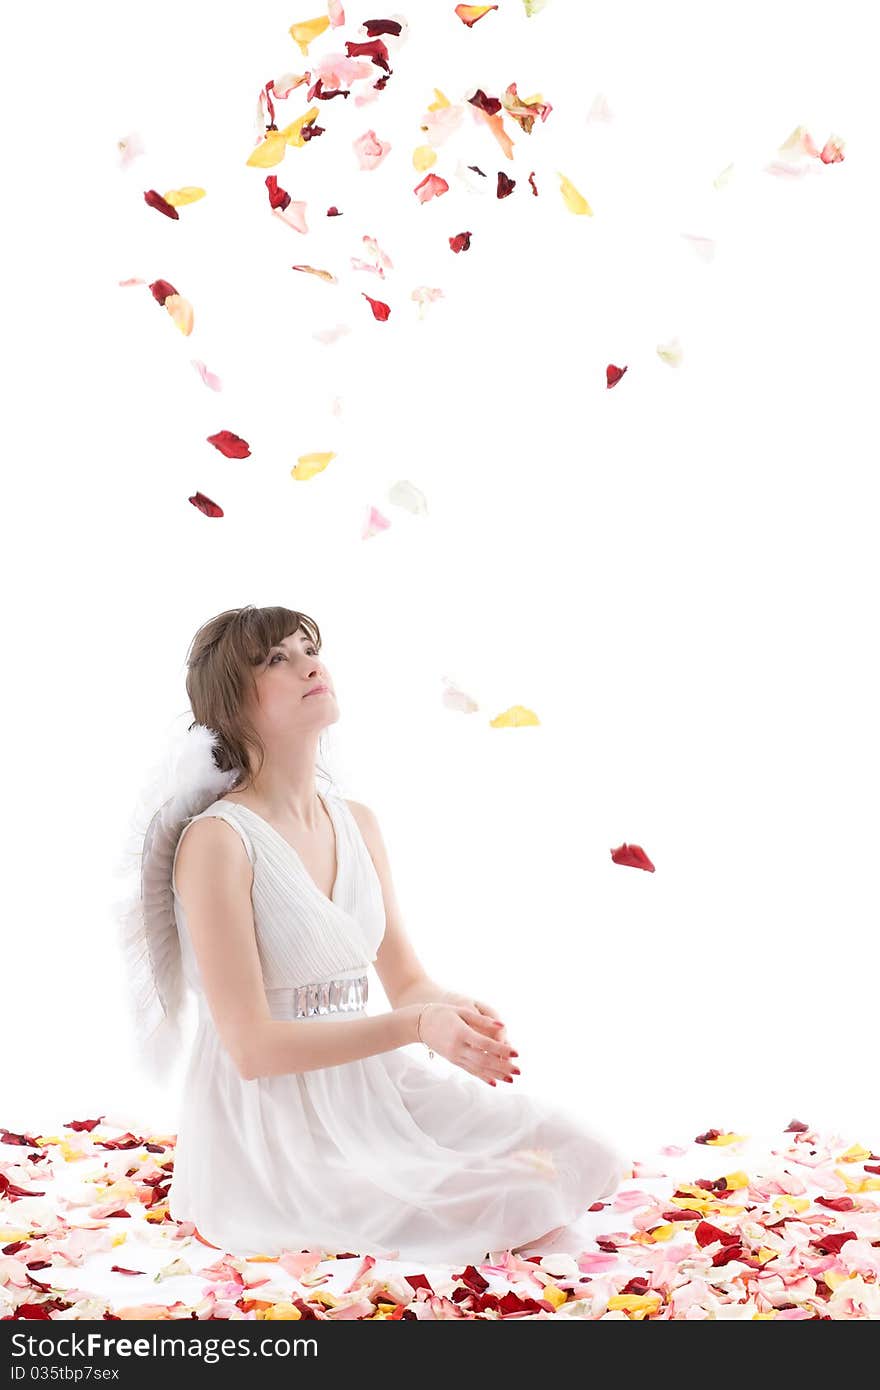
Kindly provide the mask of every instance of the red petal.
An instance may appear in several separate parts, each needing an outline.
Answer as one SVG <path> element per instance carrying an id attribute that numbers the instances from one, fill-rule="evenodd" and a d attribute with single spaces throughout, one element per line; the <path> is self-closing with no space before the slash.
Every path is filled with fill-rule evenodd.
<path id="1" fill-rule="evenodd" d="M 503 171 L 499 171 L 497 178 L 497 198 L 500 199 L 507 197 L 511 194 L 516 185 L 516 181 L 508 177 Z"/>
<path id="2" fill-rule="evenodd" d="M 370 57 L 374 64 L 382 68 L 390 74 L 391 70 L 388 60 L 388 51 L 386 45 L 378 38 L 367 43 L 346 41 L 346 52 L 348 57 L 357 57 L 361 56 Z"/>
<path id="3" fill-rule="evenodd" d="M 662 1213 L 664 1221 L 668 1223 L 680 1221 L 702 1220 L 702 1213 L 689 1209 L 682 1209 L 674 1208 Z"/>
<path id="4" fill-rule="evenodd" d="M 454 253 L 458 253 L 470 249 L 471 234 L 468 230 L 449 238 L 449 244 Z"/>
<path id="5" fill-rule="evenodd" d="M 375 319 L 381 322 L 387 321 L 390 315 L 390 306 L 381 301 L 374 299 L 362 292 L 363 296 L 367 299 L 370 305 Z"/>
<path id="6" fill-rule="evenodd" d="M 402 26 L 399 22 L 388 19 L 381 19 L 377 20 L 368 20 L 363 22 L 363 27 L 371 39 L 382 34 L 389 34 L 395 36 L 399 36 L 402 30 Z"/>
<path id="7" fill-rule="evenodd" d="M 265 183 L 269 194 L 270 204 L 273 210 L 278 209 L 285 210 L 291 202 L 291 197 L 289 193 L 278 186 L 276 175 L 269 174 L 266 178 Z"/>
<path id="8" fill-rule="evenodd" d="M 874 1165 L 866 1163 L 864 1165 L 865 1171 L 874 1174 L 880 1174 L 880 1165 Z"/>
<path id="9" fill-rule="evenodd" d="M 609 363 L 606 369 L 606 382 L 609 389 L 618 383 L 628 368 L 625 366 L 621 368 Z"/>
<path id="10" fill-rule="evenodd" d="M 712 1140 L 719 1138 L 723 1131 L 714 1128 L 707 1131 L 703 1134 L 696 1137 L 695 1142 L 698 1143 L 705 1144 Z"/>
<path id="11" fill-rule="evenodd" d="M 305 143 L 316 137 L 322 136 L 325 132 L 325 128 L 318 125 L 317 122 L 312 122 L 301 127 L 300 134 Z"/>
<path id="12" fill-rule="evenodd" d="M 335 205 L 330 207 L 327 211 L 326 216 L 331 217 L 336 217 L 342 215 L 338 208 Z"/>
<path id="13" fill-rule="evenodd" d="M 734 1260 L 742 1260 L 744 1253 L 744 1247 L 738 1242 L 736 1242 L 716 1253 L 712 1260 L 713 1267 L 723 1266 Z"/>
<path id="14" fill-rule="evenodd" d="M 207 437 L 207 441 L 213 444 L 225 457 L 241 459 L 250 456 L 249 444 L 243 439 L 229 430 L 222 430 L 217 433 Z"/>
<path id="15" fill-rule="evenodd" d="M 494 115 L 500 112 L 502 108 L 502 103 L 498 98 L 490 97 L 481 89 L 477 89 L 474 95 L 468 99 L 469 103 L 474 105 L 484 112 L 488 115 Z"/>
<path id="16" fill-rule="evenodd" d="M 164 197 L 154 190 L 149 190 L 144 192 L 144 199 L 147 204 L 171 218 L 175 220 L 179 220 L 179 215 L 177 209 L 166 201 Z"/>
<path id="17" fill-rule="evenodd" d="M 535 176 L 534 171 L 530 175 L 528 180 L 531 186 L 533 194 L 538 197 L 538 191 L 535 182 Z"/>
<path id="18" fill-rule="evenodd" d="M 835 1211 L 840 1212 L 853 1210 L 855 1206 L 853 1199 L 848 1196 L 834 1198 L 816 1197 L 816 1203 Z"/>
<path id="19" fill-rule="evenodd" d="M 224 514 L 220 507 L 200 492 L 197 493 L 187 499 L 208 517 L 222 517 Z"/>
<path id="20" fill-rule="evenodd" d="M 631 867 L 639 867 L 651 872 L 655 872 L 655 867 L 640 846 L 624 844 L 611 851 L 612 862 Z"/>
<path id="21" fill-rule="evenodd" d="M 784 1132 L 788 1133 L 791 1132 L 805 1132 L 810 1128 L 807 1124 L 792 1118 Z"/>
<path id="22" fill-rule="evenodd" d="M 702 1248 L 719 1240 L 725 1246 L 739 1245 L 739 1238 L 734 1234 L 725 1231 L 704 1220 L 699 1223 L 695 1231 L 697 1242 Z"/>
<path id="23" fill-rule="evenodd" d="M 825 1235 L 810 1241 L 809 1244 L 823 1254 L 837 1254 L 843 1245 L 850 1240 L 857 1239 L 856 1233 L 851 1230 L 839 1233 Z"/>
<path id="24" fill-rule="evenodd" d="M 169 282 L 161 279 L 150 283 L 149 287 L 154 297 L 159 304 L 163 306 L 167 297 L 178 293 L 174 286 Z"/>

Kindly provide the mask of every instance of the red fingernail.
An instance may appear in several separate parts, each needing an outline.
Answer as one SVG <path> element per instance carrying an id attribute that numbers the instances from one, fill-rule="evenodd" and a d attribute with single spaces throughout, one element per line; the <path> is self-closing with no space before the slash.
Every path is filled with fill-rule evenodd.
<path id="1" fill-rule="evenodd" d="M 512 1076 L 508 1076 L 504 1078 L 505 1082 L 510 1082 L 511 1084 L 513 1080 Z"/>
<path id="2" fill-rule="evenodd" d="M 491 1086 L 495 1086 L 497 1084 L 496 1083 L 494 1079 L 489 1082 L 489 1083 Z"/>
<path id="3" fill-rule="evenodd" d="M 511 1050 L 511 1055 L 515 1057 L 519 1056 L 518 1055 L 518 1052 L 513 1050 Z"/>

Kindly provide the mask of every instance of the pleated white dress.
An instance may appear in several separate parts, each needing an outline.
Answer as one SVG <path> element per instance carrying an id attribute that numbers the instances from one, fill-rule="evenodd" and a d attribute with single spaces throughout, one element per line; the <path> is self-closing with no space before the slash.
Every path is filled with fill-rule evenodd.
<path id="1" fill-rule="evenodd" d="M 603 1137 L 580 1126 L 572 1115 L 500 1082 L 495 1088 L 415 1045 L 331 1067 L 243 1080 L 218 1036 L 202 987 L 172 869 L 172 888 L 185 977 L 198 999 L 198 1025 L 184 1085 L 168 1210 L 174 1220 L 193 1221 L 205 1238 L 235 1256 L 322 1247 L 329 1253 L 391 1254 L 426 1263 L 480 1262 L 488 1254 L 536 1241 L 555 1228 L 571 1226 L 596 1199 L 610 1196 L 630 1173 L 630 1161 Z M 356 820 L 345 799 L 334 788 L 321 794 L 336 831 L 337 875 L 331 899 L 320 891 L 292 845 L 252 809 L 222 798 L 188 821 L 179 840 L 194 820 L 218 815 L 238 830 L 253 867 L 252 899 L 256 937 L 270 1013 L 276 1019 L 293 1018 L 296 987 L 364 975 L 375 958 L 386 925 L 380 881 Z M 316 1015 L 339 1022 L 375 1012 L 365 1005 L 348 1012 Z"/>

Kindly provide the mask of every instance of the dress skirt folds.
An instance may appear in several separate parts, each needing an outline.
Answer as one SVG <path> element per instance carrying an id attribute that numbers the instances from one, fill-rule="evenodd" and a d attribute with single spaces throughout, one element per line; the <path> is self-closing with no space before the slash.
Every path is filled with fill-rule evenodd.
<path id="1" fill-rule="evenodd" d="M 630 1162 L 605 1137 L 583 1128 L 569 1111 L 499 1085 L 494 1088 L 441 1060 L 401 1048 L 332 1067 L 243 1080 L 222 1043 L 205 999 L 181 901 L 174 889 L 174 903 L 186 979 L 198 1000 L 198 1026 L 185 1079 L 169 1208 L 173 1220 L 194 1222 L 203 1237 L 233 1255 L 253 1255 L 321 1247 L 328 1253 L 396 1254 L 404 1260 L 449 1264 L 480 1262 L 487 1254 L 538 1241 L 551 1231 L 574 1224 L 597 1199 L 610 1197 L 630 1172 Z M 348 802 L 333 790 L 321 795 L 336 831 L 337 876 L 330 899 L 318 889 L 293 847 L 264 818 L 239 803 L 220 798 L 192 820 L 219 815 L 238 830 L 254 868 L 252 896 L 257 943 L 271 1016 L 352 1021 L 367 1014 L 367 972 L 382 940 L 385 920 L 381 884 Z"/>

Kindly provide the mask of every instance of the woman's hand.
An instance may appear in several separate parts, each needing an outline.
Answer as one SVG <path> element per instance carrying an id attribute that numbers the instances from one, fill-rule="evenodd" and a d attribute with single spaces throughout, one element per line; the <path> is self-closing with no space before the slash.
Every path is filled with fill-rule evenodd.
<path id="1" fill-rule="evenodd" d="M 422 1041 L 445 1058 L 493 1086 L 499 1078 L 512 1081 L 512 1075 L 519 1072 L 510 1059 L 516 1054 L 505 1039 L 498 1038 L 504 1025 L 485 1012 L 468 1004 L 436 1002 L 421 1005 L 419 1030 Z"/>
<path id="2" fill-rule="evenodd" d="M 469 996 L 448 991 L 444 991 L 441 1001 L 453 1004 L 461 1005 L 485 1015 L 489 1020 L 496 1020 L 502 1025 L 496 1029 L 496 1036 L 506 1043 L 507 1039 L 506 1028 L 501 1021 L 496 1010 L 486 1003 Z"/>

